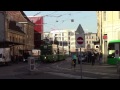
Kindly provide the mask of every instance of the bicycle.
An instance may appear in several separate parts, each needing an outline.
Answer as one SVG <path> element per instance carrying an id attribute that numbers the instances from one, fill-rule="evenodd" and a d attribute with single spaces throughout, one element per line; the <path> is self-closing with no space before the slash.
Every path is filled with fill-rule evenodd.
<path id="1" fill-rule="evenodd" d="M 75 71 L 75 64 L 74 60 L 72 60 L 71 65 L 71 70 L 73 67 Z"/>

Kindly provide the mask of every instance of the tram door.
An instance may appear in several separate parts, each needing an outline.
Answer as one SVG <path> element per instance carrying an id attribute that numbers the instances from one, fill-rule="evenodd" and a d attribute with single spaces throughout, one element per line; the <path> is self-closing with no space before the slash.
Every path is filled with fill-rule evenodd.
<path id="1" fill-rule="evenodd" d="M 119 49 L 120 45 L 119 43 L 115 43 L 115 58 L 119 58 L 119 57 L 120 47 Z"/>

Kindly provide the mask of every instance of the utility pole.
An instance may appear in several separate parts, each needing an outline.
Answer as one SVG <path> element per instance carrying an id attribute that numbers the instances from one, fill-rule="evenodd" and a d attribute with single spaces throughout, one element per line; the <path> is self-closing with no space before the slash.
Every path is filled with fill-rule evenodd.
<path id="1" fill-rule="evenodd" d="M 101 12 L 101 30 L 100 34 L 101 33 L 100 39 L 100 43 L 101 49 L 100 47 L 102 53 L 102 10 Z"/>

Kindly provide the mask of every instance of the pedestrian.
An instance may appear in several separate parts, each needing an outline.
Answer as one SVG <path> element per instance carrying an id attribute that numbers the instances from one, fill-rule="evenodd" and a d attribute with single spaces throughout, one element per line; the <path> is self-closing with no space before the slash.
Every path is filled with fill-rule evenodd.
<path id="1" fill-rule="evenodd" d="M 72 57 L 72 62 L 75 70 L 76 64 L 77 57 L 76 54 L 73 54 Z"/>
<path id="2" fill-rule="evenodd" d="M 19 60 L 18 55 L 15 55 L 15 60 L 18 65 Z"/>
<path id="3" fill-rule="evenodd" d="M 14 63 L 14 59 L 13 55 L 11 55 L 11 59 L 12 63 Z"/>
<path id="4" fill-rule="evenodd" d="M 92 59 L 92 54 L 89 50 L 88 55 L 88 63 L 91 63 Z"/>
<path id="5" fill-rule="evenodd" d="M 92 52 L 92 57 L 91 59 L 92 67 L 95 63 L 95 54 L 96 53 Z"/>
<path id="6" fill-rule="evenodd" d="M 103 56 L 102 52 L 100 52 L 99 57 L 99 63 L 101 66 L 102 62 L 102 58 Z"/>

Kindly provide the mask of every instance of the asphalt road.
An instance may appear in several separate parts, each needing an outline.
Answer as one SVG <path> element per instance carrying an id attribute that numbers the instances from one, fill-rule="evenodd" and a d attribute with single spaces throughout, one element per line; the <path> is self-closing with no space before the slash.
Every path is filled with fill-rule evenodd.
<path id="1" fill-rule="evenodd" d="M 82 73 L 83 74 L 81 74 L 80 65 L 81 64 L 77 64 L 76 68 L 71 68 L 71 58 L 67 58 L 66 60 L 54 63 L 46 64 L 42 63 L 36 64 L 36 68 L 35 71 L 31 72 L 28 71 L 29 67 L 28 63 L 24 63 L 14 64 L 7 66 L 0 66 L 0 79 L 81 79 L 81 76 L 82 75 L 82 80 L 83 79 L 119 79 L 119 76 L 117 72 L 116 71 L 116 66 L 104 64 L 102 65 L 95 64 L 93 67 L 91 64 L 82 64 Z"/>

